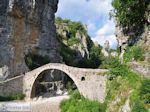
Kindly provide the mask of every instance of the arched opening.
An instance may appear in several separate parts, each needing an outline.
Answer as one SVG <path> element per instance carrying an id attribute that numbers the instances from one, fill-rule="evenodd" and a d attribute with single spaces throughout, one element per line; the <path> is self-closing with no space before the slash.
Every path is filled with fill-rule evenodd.
<path id="1" fill-rule="evenodd" d="M 85 81 L 85 77 L 81 77 L 81 81 Z"/>
<path id="2" fill-rule="evenodd" d="M 32 87 L 31 96 L 31 98 L 46 98 L 60 96 L 67 95 L 72 91 L 77 89 L 77 87 L 72 79 L 65 73 L 59 70 L 49 69 L 50 70 L 46 70 L 39 74 L 34 83 Z"/>

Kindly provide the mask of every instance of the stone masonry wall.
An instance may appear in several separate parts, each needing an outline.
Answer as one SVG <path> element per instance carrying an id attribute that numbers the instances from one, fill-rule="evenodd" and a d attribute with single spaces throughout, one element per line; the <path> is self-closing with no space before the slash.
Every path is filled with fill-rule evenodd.
<path id="1" fill-rule="evenodd" d="M 23 76 L 21 75 L 22 76 L 18 76 L 14 78 L 7 80 L 3 82 L 0 82 L 0 96 L 14 95 L 18 93 L 23 93 Z"/>

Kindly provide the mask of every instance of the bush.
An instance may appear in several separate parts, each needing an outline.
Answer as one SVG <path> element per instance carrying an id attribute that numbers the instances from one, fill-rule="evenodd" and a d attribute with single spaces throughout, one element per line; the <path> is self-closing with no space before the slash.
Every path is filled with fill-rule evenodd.
<path id="1" fill-rule="evenodd" d="M 124 28 L 131 29 L 129 28 L 135 27 L 137 29 L 141 27 L 143 27 L 146 22 L 145 21 L 146 19 L 145 14 L 148 10 L 148 6 L 150 3 L 150 1 L 148 0 L 113 0 L 112 5 L 114 8 L 114 15 L 112 16 L 117 17 L 117 19 L 121 26 Z"/>
<path id="2" fill-rule="evenodd" d="M 76 44 L 80 43 L 80 40 L 77 38 L 73 37 L 68 40 L 68 45 L 71 46 L 72 46 Z"/>
<path id="3" fill-rule="evenodd" d="M 61 48 L 60 53 L 63 58 L 63 60 L 65 63 L 66 64 L 72 66 L 76 66 L 76 61 L 75 63 L 77 53 L 75 52 L 77 51 L 70 49 L 68 46 L 64 45 L 61 41 Z"/>
<path id="4" fill-rule="evenodd" d="M 147 108 L 146 110 L 143 103 L 137 100 L 136 102 L 135 100 L 135 103 L 132 108 L 132 112 L 148 112 Z"/>
<path id="5" fill-rule="evenodd" d="M 148 79 L 146 79 L 142 81 L 142 84 L 140 88 L 140 96 L 143 101 L 144 99 L 144 103 L 150 103 L 150 80 Z"/>
<path id="6" fill-rule="evenodd" d="M 110 57 L 105 57 L 102 62 L 102 65 L 100 67 L 102 68 L 109 69 L 109 77 L 111 78 L 119 76 L 127 76 L 130 72 L 130 71 L 127 65 L 123 64 L 122 65 L 117 57 L 116 58 L 109 56 Z"/>
<path id="7" fill-rule="evenodd" d="M 102 60 L 102 65 L 99 67 L 102 68 L 107 69 L 112 68 L 116 68 L 116 67 L 121 65 L 121 63 L 120 63 L 118 58 L 117 57 L 113 57 L 109 56 L 110 57 L 103 57 Z"/>
<path id="8" fill-rule="evenodd" d="M 110 74 L 116 76 L 125 76 L 129 75 L 129 71 L 130 72 L 127 66 L 125 65 L 120 65 L 120 66 L 110 69 Z"/>
<path id="9" fill-rule="evenodd" d="M 137 46 L 131 46 L 133 47 L 128 47 L 124 55 L 124 58 L 125 62 L 129 62 L 133 60 L 139 61 L 143 61 L 144 59 L 144 51 L 141 47 Z"/>
<path id="10" fill-rule="evenodd" d="M 61 108 L 61 112 L 105 112 L 105 109 L 106 107 L 98 102 L 99 101 L 90 101 L 90 100 L 85 98 L 78 93 L 80 92 L 75 91 L 75 94 L 74 92 L 69 100 L 66 100 L 62 101 L 60 106 Z"/>
<path id="11" fill-rule="evenodd" d="M 24 94 L 18 93 L 18 94 L 10 96 L 0 96 L 0 101 L 6 101 L 19 100 L 23 100 L 25 96 Z"/>
<path id="12" fill-rule="evenodd" d="M 50 63 L 49 57 L 47 56 L 41 56 L 37 54 L 35 54 L 30 51 L 29 50 L 28 54 L 25 55 L 25 60 L 26 64 L 30 70 L 32 70 L 39 67 L 48 63 Z"/>
<path id="13" fill-rule="evenodd" d="M 102 57 L 101 48 L 100 46 L 96 46 L 94 45 L 90 48 L 89 53 L 89 58 L 87 59 L 83 59 L 80 61 L 79 62 L 77 66 L 83 68 L 97 68 L 101 65 L 102 61 Z"/>

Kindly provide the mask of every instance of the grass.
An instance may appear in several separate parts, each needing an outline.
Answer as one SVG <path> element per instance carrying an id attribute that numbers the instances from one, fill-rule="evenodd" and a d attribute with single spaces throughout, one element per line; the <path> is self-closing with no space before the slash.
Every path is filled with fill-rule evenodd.
<path id="1" fill-rule="evenodd" d="M 25 96 L 24 94 L 20 93 L 19 93 L 15 95 L 5 96 L 0 96 L 0 101 L 8 101 L 19 100 L 23 100 Z"/>
<path id="2" fill-rule="evenodd" d="M 121 64 L 117 61 L 115 59 L 115 61 L 110 63 L 108 62 L 111 65 L 108 65 L 110 72 L 108 72 L 107 89 L 107 95 L 104 103 L 102 104 L 96 101 L 90 101 L 90 100 L 85 98 L 77 93 L 76 92 L 72 94 L 70 99 L 62 102 L 61 105 L 62 112 L 118 112 L 128 99 L 130 100 L 130 102 L 131 112 L 148 112 L 148 111 L 145 105 L 146 104 L 150 102 L 150 82 L 149 80 L 142 77 L 138 74 L 130 70 L 130 68 L 125 64 Z"/>
<path id="3" fill-rule="evenodd" d="M 135 45 L 137 46 L 130 46 L 128 47 L 124 56 L 124 60 L 125 62 L 129 62 L 133 60 L 139 61 L 143 61 L 145 57 L 144 56 L 143 54 L 145 53 L 144 49 L 142 47 Z"/>
<path id="4" fill-rule="evenodd" d="M 92 101 L 86 98 L 85 98 L 81 95 L 80 94 L 78 91 L 74 91 L 76 92 L 72 93 L 71 98 L 67 100 L 63 100 L 61 103 L 60 108 L 61 108 L 61 112 L 105 112 L 105 108 L 106 109 L 104 104 L 101 104 L 97 101 Z"/>
<path id="5" fill-rule="evenodd" d="M 114 76 L 113 77 L 113 78 L 107 82 L 107 95 L 105 103 L 107 104 L 107 107 L 108 111 L 114 112 L 119 111 L 119 108 L 124 104 L 128 97 L 130 99 L 130 103 L 132 111 L 133 112 L 148 112 L 144 105 L 145 101 L 145 100 L 149 102 L 150 91 L 149 93 L 150 87 L 147 85 L 149 85 L 149 81 L 146 81 L 143 87 L 143 82 L 145 79 L 139 75 L 133 72 L 129 69 L 127 65 L 120 65 L 122 66 L 117 66 L 114 68 L 112 68 L 109 74 Z M 115 102 L 118 97 L 121 100 L 118 103 L 114 104 L 114 100 Z M 141 96 L 142 97 L 144 93 L 145 93 L 145 97 L 142 100 Z M 148 92 L 146 93 L 144 92 Z M 143 94 L 141 94 L 142 92 Z M 146 96 L 146 100 L 145 98 Z"/>

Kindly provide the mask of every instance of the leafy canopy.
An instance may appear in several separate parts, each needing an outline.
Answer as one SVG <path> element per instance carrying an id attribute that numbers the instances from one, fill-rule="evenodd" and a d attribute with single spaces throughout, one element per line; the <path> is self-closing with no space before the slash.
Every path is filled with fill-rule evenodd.
<path id="1" fill-rule="evenodd" d="M 113 0 L 112 3 L 113 8 L 114 6 L 114 10 L 112 16 L 116 17 L 117 20 L 122 27 L 126 29 L 133 28 L 133 27 L 137 29 L 138 26 L 138 28 L 143 27 L 143 26 L 146 22 L 146 17 L 145 15 L 148 10 L 149 10 L 148 8 L 150 4 L 150 0 Z"/>

